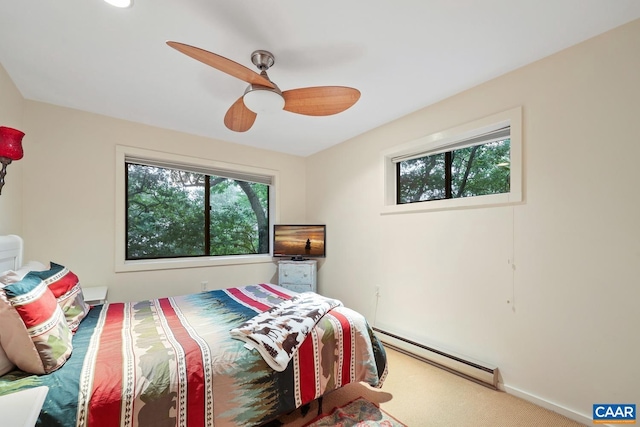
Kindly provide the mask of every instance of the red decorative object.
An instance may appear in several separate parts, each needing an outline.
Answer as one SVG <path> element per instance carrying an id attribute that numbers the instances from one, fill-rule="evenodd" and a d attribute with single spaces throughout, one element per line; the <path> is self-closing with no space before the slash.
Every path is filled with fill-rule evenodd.
<path id="1" fill-rule="evenodd" d="M 25 134 L 21 131 L 8 127 L 0 126 L 0 157 L 5 157 L 14 160 L 20 160 L 23 156 L 22 139 Z"/>
<path id="2" fill-rule="evenodd" d="M 5 182 L 4 178 L 5 178 L 7 166 L 14 160 L 20 160 L 23 156 L 22 139 L 25 134 L 21 131 L 8 127 L 0 126 L 0 163 L 2 163 L 2 168 L 0 171 L 0 194 Z"/>

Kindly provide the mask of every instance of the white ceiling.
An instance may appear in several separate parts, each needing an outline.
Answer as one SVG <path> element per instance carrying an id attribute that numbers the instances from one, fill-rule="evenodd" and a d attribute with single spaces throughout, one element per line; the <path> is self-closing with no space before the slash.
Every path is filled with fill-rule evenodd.
<path id="1" fill-rule="evenodd" d="M 303 156 L 310 155 L 483 82 L 640 17 L 640 0 L 329 0 L 134 0 L 133 8 L 117 9 L 100 0 L 0 0 L 0 61 L 25 98 L 208 137 Z M 244 133 L 231 132 L 223 124 L 224 113 L 244 91 L 246 83 L 205 65 L 165 45 L 166 40 L 174 40 L 212 51 L 255 70 L 249 56 L 256 49 L 270 50 L 277 58 L 268 75 L 283 90 L 312 86 L 336 85 L 356 87 L 363 95 L 351 109 L 331 117 L 309 117 L 282 111 L 272 115 L 259 115 L 252 129 Z"/>

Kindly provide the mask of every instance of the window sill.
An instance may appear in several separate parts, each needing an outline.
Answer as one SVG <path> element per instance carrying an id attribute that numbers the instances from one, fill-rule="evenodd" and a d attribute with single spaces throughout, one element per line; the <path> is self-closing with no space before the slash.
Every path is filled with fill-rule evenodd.
<path id="1" fill-rule="evenodd" d="M 513 192 L 511 193 L 470 197 L 464 198 L 441 200 L 418 202 L 408 204 L 394 205 L 384 205 L 381 211 L 381 215 L 436 211 L 469 209 L 501 206 L 515 204 L 522 202 L 522 194 Z"/>
<path id="2" fill-rule="evenodd" d="M 203 257 L 168 259 L 146 260 L 124 261 L 116 263 L 115 272 L 129 272 L 158 270 L 211 267 L 230 265 L 237 265 L 263 263 L 273 263 L 273 258 L 267 253 L 262 255 L 249 255 L 227 256 Z"/>

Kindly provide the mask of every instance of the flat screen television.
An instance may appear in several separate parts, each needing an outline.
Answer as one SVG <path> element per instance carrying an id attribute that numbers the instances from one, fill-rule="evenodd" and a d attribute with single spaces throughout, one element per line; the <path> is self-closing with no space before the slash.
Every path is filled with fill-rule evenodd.
<path id="1" fill-rule="evenodd" d="M 311 225 L 281 224 L 275 224 L 273 231 L 273 257 L 289 257 L 293 260 L 303 260 L 307 258 L 324 258 L 326 255 L 325 245 L 326 241 L 326 225 L 321 225 L 317 224 Z"/>

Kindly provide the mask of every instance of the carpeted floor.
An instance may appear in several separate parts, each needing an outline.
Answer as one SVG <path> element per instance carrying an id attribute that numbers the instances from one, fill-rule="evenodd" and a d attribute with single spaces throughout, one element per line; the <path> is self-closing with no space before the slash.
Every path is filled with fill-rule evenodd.
<path id="1" fill-rule="evenodd" d="M 383 410 L 410 427 L 540 427 L 577 427 L 583 425 L 558 414 L 506 393 L 490 389 L 388 348 L 389 374 L 382 389 L 375 389 L 362 384 L 351 384 L 325 396 L 323 403 L 323 413 L 328 413 L 337 406 L 342 406 L 361 396 L 372 402 L 379 404 Z M 305 415 L 299 410 L 280 418 L 278 423 L 269 425 L 280 425 L 288 427 L 301 427 L 315 418 L 318 414 L 318 403 L 314 401 Z"/>

